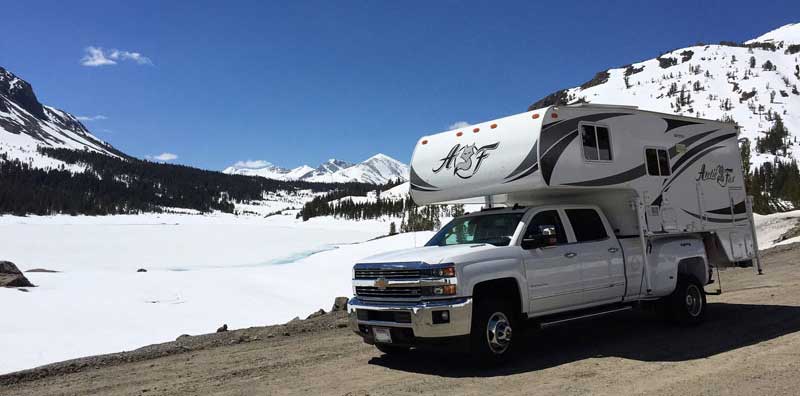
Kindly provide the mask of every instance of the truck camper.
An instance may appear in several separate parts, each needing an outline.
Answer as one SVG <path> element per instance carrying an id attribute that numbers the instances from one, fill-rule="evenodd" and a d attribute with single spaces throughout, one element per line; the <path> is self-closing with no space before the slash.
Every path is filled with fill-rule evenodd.
<path id="1" fill-rule="evenodd" d="M 583 104 L 571 106 L 553 106 L 423 137 L 417 142 L 411 162 L 410 194 L 417 204 L 482 203 L 485 209 L 453 219 L 423 247 L 377 255 L 356 263 L 353 272 L 354 297 L 349 304 L 351 329 L 385 353 L 404 351 L 412 347 L 457 342 L 479 357 L 502 360 L 514 350 L 514 330 L 525 323 L 545 327 L 653 303 L 678 323 L 698 323 L 705 317 L 706 286 L 714 282 L 714 268 L 750 262 L 761 273 L 750 199 L 746 194 L 736 124 L 639 110 L 635 107 Z"/>

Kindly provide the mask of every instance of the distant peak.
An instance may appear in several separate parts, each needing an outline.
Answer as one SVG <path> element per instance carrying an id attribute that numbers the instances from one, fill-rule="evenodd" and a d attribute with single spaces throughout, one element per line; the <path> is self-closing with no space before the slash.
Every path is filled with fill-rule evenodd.
<path id="1" fill-rule="evenodd" d="M 751 40 L 746 41 L 745 44 L 756 42 L 781 42 L 796 44 L 800 44 L 800 23 L 790 23 L 768 32 Z"/>
<path id="2" fill-rule="evenodd" d="M 365 162 L 372 160 L 384 160 L 397 161 L 397 160 L 382 153 L 378 153 L 367 159 Z"/>

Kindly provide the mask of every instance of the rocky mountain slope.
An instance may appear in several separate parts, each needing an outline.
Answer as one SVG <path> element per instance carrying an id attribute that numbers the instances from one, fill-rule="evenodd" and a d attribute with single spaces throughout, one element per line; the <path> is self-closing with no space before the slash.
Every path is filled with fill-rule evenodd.
<path id="1" fill-rule="evenodd" d="M 716 44 L 700 44 L 667 52 L 655 58 L 599 72 L 590 80 L 579 86 L 558 91 L 532 104 L 530 110 L 553 104 L 571 104 L 585 102 L 638 106 L 643 109 L 711 119 L 732 120 L 741 125 L 741 137 L 751 140 L 752 164 L 756 165 L 776 159 L 773 154 L 758 152 L 755 142 L 781 118 L 790 134 L 785 157 L 781 151 L 779 160 L 790 158 L 797 149 L 797 139 L 800 133 L 800 23 L 780 27 L 745 43 L 723 42 Z"/>
<path id="2" fill-rule="evenodd" d="M 84 150 L 124 158 L 126 155 L 90 133 L 88 129 L 74 116 L 66 112 L 40 103 L 29 83 L 0 66 L 0 154 L 4 154 L 10 159 L 17 159 L 37 167 L 51 167 L 59 165 L 60 161 L 44 156 L 37 152 L 38 146 Z"/>
<path id="3" fill-rule="evenodd" d="M 224 173 L 264 177 L 277 180 L 292 181 L 297 180 L 313 182 L 360 182 L 376 184 L 383 184 L 391 180 L 408 180 L 409 170 L 407 165 L 395 159 L 383 154 L 377 154 L 360 163 L 354 164 L 342 160 L 331 159 L 315 168 L 304 165 L 289 170 L 264 161 L 251 161 L 238 163 L 223 170 Z"/>

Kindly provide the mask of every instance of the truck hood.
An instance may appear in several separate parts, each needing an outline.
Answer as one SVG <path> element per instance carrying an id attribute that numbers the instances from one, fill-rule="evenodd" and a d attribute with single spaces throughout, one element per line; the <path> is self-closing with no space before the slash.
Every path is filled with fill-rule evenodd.
<path id="1" fill-rule="evenodd" d="M 491 249 L 496 247 L 489 244 L 465 244 L 463 245 L 437 246 L 431 246 L 412 248 L 388 252 L 370 256 L 358 261 L 358 263 L 389 263 L 412 262 L 424 262 L 429 264 L 452 263 L 458 263 L 460 257 L 482 250 Z"/>

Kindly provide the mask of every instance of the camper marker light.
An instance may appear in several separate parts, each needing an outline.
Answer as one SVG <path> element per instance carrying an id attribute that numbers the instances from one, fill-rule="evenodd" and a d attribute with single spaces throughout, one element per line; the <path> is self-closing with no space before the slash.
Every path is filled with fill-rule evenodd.
<path id="1" fill-rule="evenodd" d="M 428 142 L 428 140 L 422 140 L 422 142 L 420 142 L 424 145 L 426 145 Z"/>
<path id="2" fill-rule="evenodd" d="M 552 113 L 551 116 L 553 118 L 558 118 L 558 117 L 557 113 Z"/>
<path id="3" fill-rule="evenodd" d="M 493 129 L 497 128 L 497 124 L 493 124 L 489 127 L 492 129 Z"/>
<path id="4" fill-rule="evenodd" d="M 532 119 L 538 119 L 540 115 L 538 113 L 534 113 L 532 116 Z"/>
<path id="5" fill-rule="evenodd" d="M 474 128 L 473 131 L 475 133 L 479 132 L 481 130 L 478 128 Z"/>
<path id="6" fill-rule="evenodd" d="M 457 136 L 459 137 L 463 135 L 463 132 L 460 131 L 456 133 L 456 137 Z"/>

